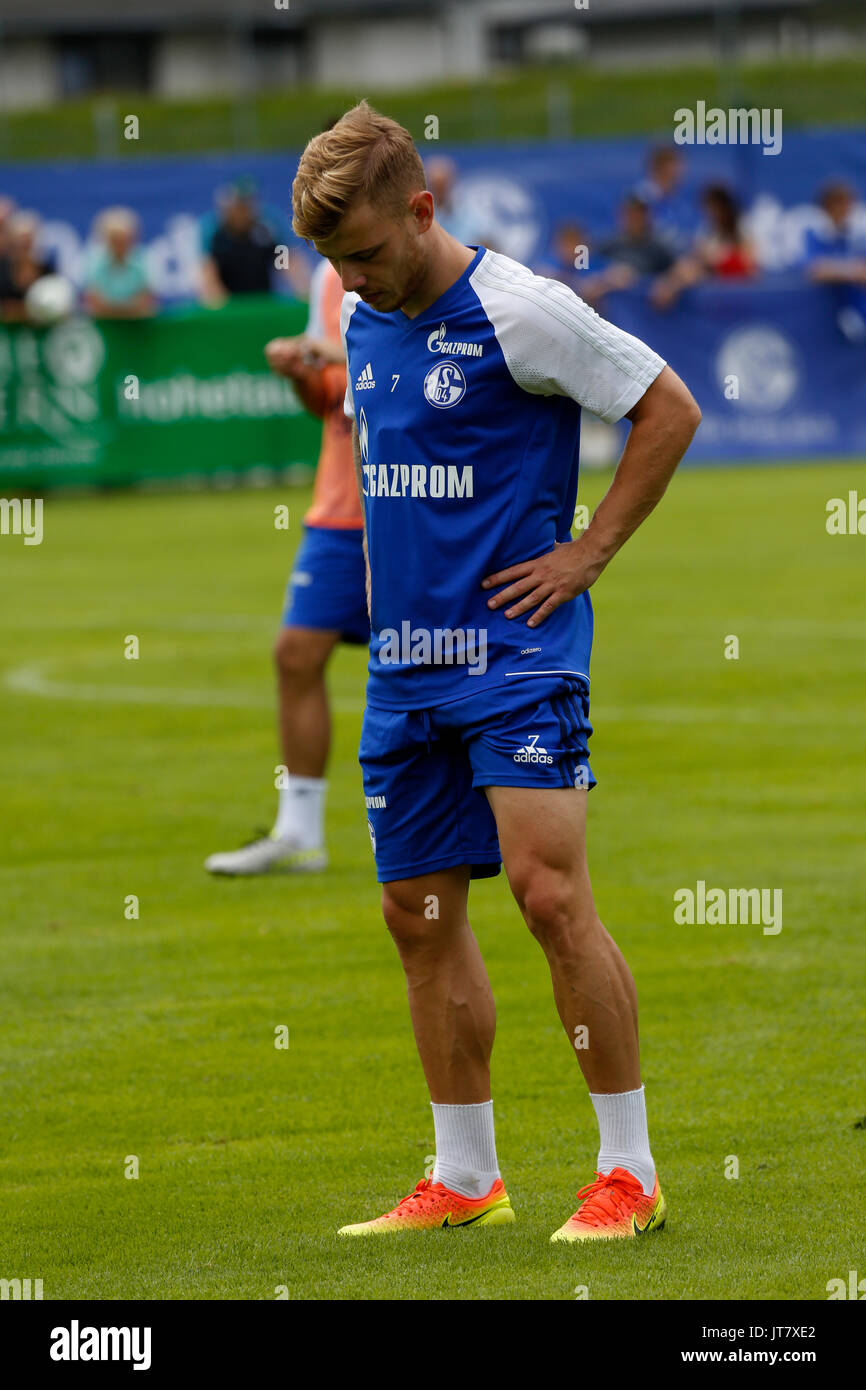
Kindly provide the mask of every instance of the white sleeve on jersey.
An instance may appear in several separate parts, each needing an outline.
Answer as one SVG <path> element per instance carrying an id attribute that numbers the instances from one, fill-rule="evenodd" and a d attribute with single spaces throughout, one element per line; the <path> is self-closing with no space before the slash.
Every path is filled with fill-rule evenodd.
<path id="1" fill-rule="evenodd" d="M 342 298 L 340 321 L 340 333 L 347 364 L 347 383 L 344 401 L 344 414 L 354 420 L 355 414 L 352 392 L 352 384 L 351 373 L 348 368 L 347 332 L 350 319 L 360 298 L 358 294 L 353 292 L 346 292 Z"/>
<path id="2" fill-rule="evenodd" d="M 607 322 L 563 283 L 535 275 L 523 265 L 499 253 L 487 252 L 469 278 L 493 328 L 513 380 L 531 394 L 568 396 L 609 423 L 615 423 L 631 410 L 665 366 L 665 362 L 642 341 Z"/>
<path id="3" fill-rule="evenodd" d="M 323 334 L 322 311 L 322 302 L 325 282 L 329 265 L 327 260 L 321 258 L 312 273 L 309 286 L 308 318 L 304 334 L 311 338 L 321 338 Z"/>

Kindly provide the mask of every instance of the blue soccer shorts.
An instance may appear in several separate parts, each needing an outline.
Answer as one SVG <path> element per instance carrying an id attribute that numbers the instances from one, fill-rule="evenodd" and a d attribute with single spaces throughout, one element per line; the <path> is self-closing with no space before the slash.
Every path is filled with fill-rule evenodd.
<path id="1" fill-rule="evenodd" d="M 409 878 L 456 866 L 469 865 L 473 879 L 498 874 L 501 858 L 495 820 L 483 788 L 489 786 L 548 788 L 592 787 L 597 783 L 589 766 L 587 745 L 592 729 L 589 719 L 589 696 L 586 682 L 572 677 L 522 677 L 505 687 L 500 686 L 425 710 L 397 711 L 368 703 L 364 714 L 359 754 L 370 835 L 380 883 Z"/>
<path id="2" fill-rule="evenodd" d="M 342 529 L 306 526 L 288 584 L 282 620 L 283 625 L 340 632 L 342 641 L 367 645 L 370 640 L 370 623 L 367 611 L 365 562 L 362 545 L 363 532 L 360 528 Z"/>

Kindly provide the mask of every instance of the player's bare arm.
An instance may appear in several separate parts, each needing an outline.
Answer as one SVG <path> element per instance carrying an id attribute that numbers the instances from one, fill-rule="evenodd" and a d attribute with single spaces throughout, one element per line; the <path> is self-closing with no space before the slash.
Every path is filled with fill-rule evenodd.
<path id="1" fill-rule="evenodd" d="M 866 285 L 866 258 L 853 259 L 845 257 L 822 257 L 811 264 L 807 270 L 807 276 L 812 282 L 825 284 L 842 283 Z"/>
<path id="2" fill-rule="evenodd" d="M 327 365 L 340 365 L 345 363 L 345 355 L 341 343 L 324 337 L 313 337 L 307 334 L 272 339 L 266 344 L 265 354 L 269 364 L 276 373 L 290 377 L 302 374 L 304 370 L 318 370 Z"/>
<path id="3" fill-rule="evenodd" d="M 553 551 L 486 577 L 481 587 L 508 586 L 489 600 L 488 607 L 495 610 L 509 604 L 504 615 L 512 620 L 534 609 L 527 626 L 536 627 L 555 609 L 591 587 L 606 565 L 657 505 L 697 429 L 702 414 L 686 385 L 667 365 L 628 414 L 632 427 L 611 486 L 580 539 L 557 545 Z"/>
<path id="4" fill-rule="evenodd" d="M 273 372 L 291 381 L 300 400 L 305 409 L 321 418 L 327 409 L 327 400 L 322 388 L 323 384 L 322 373 L 325 367 L 332 365 L 343 365 L 345 358 L 341 344 L 325 338 L 313 338 L 303 334 L 297 336 L 271 339 L 265 346 L 264 353 L 269 366 Z"/>

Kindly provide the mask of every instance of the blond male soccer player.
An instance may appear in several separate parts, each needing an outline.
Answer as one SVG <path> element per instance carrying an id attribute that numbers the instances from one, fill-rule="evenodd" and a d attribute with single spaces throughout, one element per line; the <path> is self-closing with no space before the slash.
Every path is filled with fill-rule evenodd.
<path id="1" fill-rule="evenodd" d="M 585 1027 L 589 1046 L 577 1052 L 601 1129 L 596 1179 L 581 1190 L 579 1208 L 552 1237 L 560 1241 L 632 1236 L 661 1227 L 666 1214 L 650 1146 L 639 1062 L 636 991 L 628 965 L 595 911 L 585 852 L 586 802 L 593 779 L 587 753 L 592 613 L 588 589 L 660 499 L 699 422 L 700 412 L 685 385 L 648 346 L 604 321 L 563 284 L 537 277 L 507 256 L 460 244 L 438 224 L 417 151 L 407 130 L 361 103 L 304 150 L 293 186 L 294 228 L 338 269 L 345 292 L 341 322 L 348 363 L 347 413 L 352 415 L 370 570 L 372 635 L 360 761 L 385 918 L 405 970 L 413 1028 L 432 1101 L 436 1154 L 434 1171 L 389 1213 L 342 1229 L 345 1235 L 512 1221 L 513 1214 L 496 1159 L 489 1069 L 496 1018 L 489 980 L 466 913 L 470 880 L 504 870 L 522 915 L 547 956 L 556 1004 L 568 1038 Z M 579 540 L 569 539 L 576 495 L 581 405 L 610 422 L 628 417 L 631 429 L 611 486 Z"/>

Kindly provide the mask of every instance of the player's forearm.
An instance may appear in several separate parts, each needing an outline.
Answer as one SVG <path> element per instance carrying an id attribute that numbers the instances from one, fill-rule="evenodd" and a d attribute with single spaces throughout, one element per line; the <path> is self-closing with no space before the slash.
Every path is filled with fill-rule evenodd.
<path id="1" fill-rule="evenodd" d="M 866 260 L 862 259 L 826 258 L 812 262 L 808 269 L 808 276 L 814 283 L 845 283 L 862 284 L 866 283 Z"/>
<path id="2" fill-rule="evenodd" d="M 324 338 L 311 338 L 304 335 L 302 341 L 304 351 L 300 370 L 293 375 L 292 379 L 299 397 L 307 410 L 322 418 L 345 396 L 346 384 L 344 372 L 334 372 L 333 367 L 345 368 L 345 356 L 341 343 Z"/>
<path id="3" fill-rule="evenodd" d="M 584 558 L 591 557 L 601 571 L 657 505 L 694 435 L 701 418 L 700 410 L 686 387 L 668 367 L 661 375 L 630 414 L 632 427 L 610 488 L 597 509 L 580 542 Z"/>
<path id="4" fill-rule="evenodd" d="M 312 369 L 302 374 L 297 374 L 289 378 L 295 393 L 306 411 L 321 419 L 326 415 L 328 406 L 327 394 L 323 389 L 323 374 L 321 369 Z"/>

